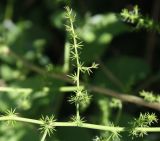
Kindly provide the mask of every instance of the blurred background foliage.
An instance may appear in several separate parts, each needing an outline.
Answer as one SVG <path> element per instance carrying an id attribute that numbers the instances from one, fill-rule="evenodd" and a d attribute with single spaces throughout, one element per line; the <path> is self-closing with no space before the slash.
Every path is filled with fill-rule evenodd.
<path id="1" fill-rule="evenodd" d="M 69 93 L 61 93 L 58 88 L 69 84 L 63 81 L 50 77 L 51 74 L 66 74 L 72 71 L 72 62 L 69 61 L 69 40 L 64 26 L 65 22 L 64 15 L 64 6 L 69 5 L 77 15 L 76 26 L 84 45 L 81 55 L 81 59 L 89 66 L 93 61 L 100 63 L 99 69 L 95 71 L 91 77 L 83 76 L 82 79 L 87 85 L 87 83 L 112 89 L 120 92 L 139 96 L 138 91 L 143 89 L 159 93 L 160 66 L 159 62 L 160 58 L 159 38 L 159 34 L 151 31 L 137 30 L 133 30 L 134 25 L 124 24 L 119 14 L 123 8 L 132 9 L 135 4 L 139 5 L 142 14 L 146 15 L 158 21 L 160 15 L 160 2 L 157 0 L 150 1 L 138 0 L 133 1 L 129 0 L 118 1 L 114 0 L 76 0 L 74 1 L 64 0 L 0 0 L 0 86 L 14 87 L 31 88 L 32 92 L 18 92 L 16 89 L 10 92 L 0 92 L 0 110 L 2 114 L 6 109 L 15 108 L 20 115 L 31 118 L 39 118 L 43 115 L 49 115 L 54 114 L 58 120 L 66 121 L 75 112 L 74 105 L 71 105 L 67 102 Z M 93 122 L 99 124 L 108 124 L 112 122 L 122 126 L 126 126 L 126 124 L 141 112 L 148 111 L 157 112 L 150 109 L 126 103 L 122 106 L 120 100 L 94 93 L 92 101 L 89 105 L 85 106 L 83 110 L 83 115 L 89 122 Z M 23 141 L 27 140 L 34 141 L 39 140 L 40 136 L 39 132 L 36 126 L 20 123 L 16 123 L 16 127 L 8 126 L 4 123 L 0 123 L 0 141 Z M 93 130 L 68 128 L 59 128 L 53 137 L 48 138 L 48 140 L 61 141 L 88 141 L 93 139 L 96 135 L 103 134 Z M 134 140 L 148 141 L 152 140 L 156 141 L 160 140 L 160 134 L 151 134 L 143 139 L 136 139 Z M 127 141 L 131 138 L 125 132 L 122 138 L 123 141 Z M 10 54 L 8 50 L 12 50 Z M 43 72 L 46 71 L 49 75 Z"/>

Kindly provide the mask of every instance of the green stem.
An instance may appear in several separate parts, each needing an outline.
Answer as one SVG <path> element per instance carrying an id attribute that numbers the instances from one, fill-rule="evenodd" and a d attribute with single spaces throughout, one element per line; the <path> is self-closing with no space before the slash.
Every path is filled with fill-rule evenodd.
<path id="1" fill-rule="evenodd" d="M 78 102 L 76 105 L 76 113 L 77 121 L 81 120 L 80 119 L 79 106 Z"/>
<path id="2" fill-rule="evenodd" d="M 57 127 L 78 127 L 92 129 L 107 131 L 113 132 L 117 131 L 115 132 L 123 132 L 128 130 L 130 128 L 122 127 L 116 127 L 108 126 L 93 124 L 87 123 L 83 123 L 79 126 L 74 122 L 54 122 L 54 126 Z M 1 118 L 0 116 L 0 121 L 16 121 L 29 123 L 41 125 L 45 123 L 44 122 L 40 120 L 38 120 L 26 118 L 14 116 L 2 116 Z M 160 127 L 136 127 L 135 130 L 139 131 L 152 132 L 160 132 Z"/>
<path id="3" fill-rule="evenodd" d="M 32 89 L 30 88 L 21 88 L 7 87 L 0 87 L 0 92 L 13 92 L 24 93 L 22 92 L 27 93 L 31 93 L 32 91 Z"/>
<path id="4" fill-rule="evenodd" d="M 42 125 L 43 124 L 44 124 L 42 121 L 33 119 L 20 117 L 16 116 L 2 116 L 1 118 L 0 116 L 0 121 L 16 121 L 29 123 Z"/>
<path id="5" fill-rule="evenodd" d="M 125 128 L 123 127 L 115 127 L 107 126 L 92 124 L 88 123 L 84 123 L 80 126 L 78 126 L 78 127 L 83 128 L 93 129 L 98 130 L 111 131 L 111 132 L 116 131 L 120 132 L 125 131 Z M 77 126 L 77 124 L 73 122 L 55 122 L 54 125 L 55 126 L 70 127 L 77 127 Z"/>
<path id="6" fill-rule="evenodd" d="M 80 70 L 79 65 L 80 67 L 79 56 L 77 46 L 76 34 L 74 28 L 73 24 L 73 20 L 74 19 L 70 18 L 70 24 L 71 30 L 73 37 L 73 41 L 74 49 L 76 57 L 77 72 L 77 81 L 76 82 L 78 91 L 80 88 L 80 83 L 79 78 L 80 80 L 79 76 L 80 78 Z M 77 102 L 76 107 L 76 114 L 78 121 L 80 118 L 79 109 L 79 105 Z M 78 93 L 77 94 L 78 96 Z"/>
<path id="7" fill-rule="evenodd" d="M 67 86 L 65 87 L 60 87 L 59 91 L 62 92 L 73 92 L 77 90 L 77 86 Z M 84 86 L 79 86 L 80 89 L 84 89 Z"/>
<path id="8" fill-rule="evenodd" d="M 41 141 L 45 141 L 45 140 L 47 136 L 47 130 L 44 131 L 46 132 L 44 132 L 42 137 L 41 140 Z"/>
<path id="9" fill-rule="evenodd" d="M 111 137 L 112 139 L 113 134 L 111 134 L 106 141 L 110 141 Z"/>
<path id="10" fill-rule="evenodd" d="M 135 129 L 135 130 L 147 132 L 160 132 L 160 127 L 150 127 L 146 128 L 142 127 L 138 127 L 136 128 Z"/>
<path id="11" fill-rule="evenodd" d="M 79 67 L 80 62 L 79 64 L 79 56 L 77 48 L 77 41 L 75 36 L 76 36 L 74 28 L 72 19 L 70 19 L 70 23 L 71 29 L 73 36 L 73 40 L 74 48 L 76 57 L 76 61 L 77 65 L 76 63 L 77 67 L 77 87 L 78 89 L 80 84 L 79 83 L 80 70 Z"/>

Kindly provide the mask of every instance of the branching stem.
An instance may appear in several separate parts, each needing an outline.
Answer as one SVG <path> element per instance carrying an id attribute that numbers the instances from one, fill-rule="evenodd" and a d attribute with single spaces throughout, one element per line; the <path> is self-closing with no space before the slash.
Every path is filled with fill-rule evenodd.
<path id="1" fill-rule="evenodd" d="M 74 28 L 73 23 L 74 21 L 73 20 L 75 19 L 69 18 L 70 26 L 71 30 L 71 34 L 74 36 L 72 36 L 73 40 L 73 45 L 75 54 L 76 62 L 77 73 L 75 74 L 77 75 L 76 79 L 77 77 L 76 82 L 77 88 L 79 91 L 80 85 L 80 77 L 79 79 L 80 75 L 80 69 L 79 65 L 80 67 L 79 55 L 77 47 L 77 41 L 76 37 L 77 39 L 76 35 L 77 36 L 75 31 Z M 77 119 L 80 119 L 79 108 L 79 103 L 77 103 L 76 106 L 76 113 Z M 77 94 L 78 96 L 78 93 Z"/>
<path id="2" fill-rule="evenodd" d="M 78 127 L 92 129 L 107 131 L 114 132 L 123 132 L 128 130 L 130 128 L 122 127 L 116 127 L 108 126 L 93 124 L 87 123 L 83 123 L 79 126 Z M 17 121 L 22 122 L 35 124 L 42 125 L 44 124 L 44 122 L 40 120 L 38 120 L 26 118 L 15 116 L 2 116 L 1 118 L 0 116 L 0 121 Z M 160 132 L 160 127 L 136 127 L 135 130 L 139 131 L 152 132 Z M 77 125 L 75 122 L 54 122 L 54 126 L 57 127 L 77 127 Z M 43 136 L 42 137 L 41 141 L 44 141 L 45 137 L 47 133 L 44 132 Z"/>

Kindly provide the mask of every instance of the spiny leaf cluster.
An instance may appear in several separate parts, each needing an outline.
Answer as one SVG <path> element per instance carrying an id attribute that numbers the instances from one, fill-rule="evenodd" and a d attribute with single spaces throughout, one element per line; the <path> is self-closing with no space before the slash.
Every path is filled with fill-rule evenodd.
<path id="1" fill-rule="evenodd" d="M 67 20 L 67 22 L 65 26 L 66 28 L 66 30 L 69 34 L 72 41 L 72 43 L 70 43 L 71 53 L 71 59 L 73 60 L 77 59 L 75 60 L 79 59 L 79 56 L 80 52 L 79 54 L 78 49 L 82 49 L 82 41 L 78 41 L 80 38 L 74 28 L 74 24 L 76 15 L 69 7 L 65 7 L 66 10 L 65 17 Z"/>
<path id="2" fill-rule="evenodd" d="M 143 28 L 149 30 L 154 30 L 160 33 L 160 24 L 153 20 L 147 17 L 142 16 L 139 11 L 140 11 L 137 5 L 133 7 L 133 10 L 123 9 L 121 13 L 120 14 L 123 20 L 129 23 L 134 24 L 136 25 L 136 29 L 139 29 Z"/>
<path id="3" fill-rule="evenodd" d="M 97 136 L 92 140 L 95 141 L 120 141 L 121 135 L 120 136 L 119 131 L 115 130 L 111 131 L 110 132 L 108 131 L 101 134 L 101 136 Z M 114 127 L 115 127 L 115 126 L 112 122 L 107 124 L 109 125 L 107 126 Z M 116 128 L 117 127 L 119 126 L 116 126 Z"/>
<path id="4" fill-rule="evenodd" d="M 117 108 L 121 109 L 122 107 L 122 103 L 119 99 L 113 98 L 112 99 L 109 105 L 111 105 L 109 106 L 113 108 Z"/>
<path id="5" fill-rule="evenodd" d="M 77 124 L 77 126 L 82 126 L 83 123 L 85 123 L 85 119 L 82 117 L 77 118 L 77 116 L 72 116 L 71 119 L 71 121 Z"/>
<path id="6" fill-rule="evenodd" d="M 112 133 L 108 135 L 108 133 L 106 136 L 102 136 L 100 137 L 96 136 L 93 140 L 94 141 L 116 141 L 114 140 L 119 141 L 120 141 L 120 137 L 121 137 L 119 133 L 118 132 L 114 132 Z"/>
<path id="7" fill-rule="evenodd" d="M 144 100 L 151 103 L 156 102 L 160 103 L 160 95 L 156 95 L 152 93 L 154 92 L 148 92 L 143 90 L 143 91 L 140 92 L 140 96 L 144 97 Z"/>
<path id="8" fill-rule="evenodd" d="M 141 113 L 138 119 L 134 119 L 133 123 L 132 121 L 131 123 L 132 129 L 130 131 L 131 136 L 134 137 L 142 137 L 148 133 L 144 130 L 138 130 L 137 127 L 145 127 L 143 128 L 149 127 L 152 125 L 150 124 L 156 123 L 158 121 L 157 116 L 153 113 L 149 114 L 151 113 L 147 113 L 143 114 Z"/>
<path id="9" fill-rule="evenodd" d="M 83 62 L 80 62 L 80 50 L 78 49 L 82 49 L 83 45 L 82 46 L 82 41 L 80 41 L 80 38 L 74 27 L 76 14 L 74 14 L 74 12 L 69 7 L 65 7 L 66 11 L 65 17 L 67 20 L 66 29 L 70 36 L 71 40 L 72 43 L 70 43 L 71 53 L 71 58 L 72 60 L 76 60 L 77 61 L 78 59 L 77 65 L 79 66 L 75 66 L 79 68 L 82 73 L 88 72 L 87 73 L 89 74 L 93 71 L 90 69 L 94 69 L 98 68 L 98 64 L 94 63 L 91 63 L 93 64 L 89 67 L 85 67 Z M 75 76 L 74 74 L 73 76 Z"/>
<path id="10" fill-rule="evenodd" d="M 132 11 L 130 11 L 127 9 L 126 8 L 122 10 L 121 15 L 122 16 L 124 21 L 126 21 L 130 23 L 134 23 L 137 22 L 137 21 L 141 16 L 139 12 L 139 9 L 137 5 L 135 6 L 134 6 Z"/>
<path id="11" fill-rule="evenodd" d="M 12 109 L 12 107 L 10 110 L 6 110 L 5 113 L 6 116 L 13 117 L 17 116 L 16 109 Z"/>
<path id="12" fill-rule="evenodd" d="M 16 114 L 16 109 L 12 109 L 12 107 L 10 110 L 6 110 L 5 113 L 5 115 L 11 118 L 13 118 L 17 116 L 18 114 L 17 112 Z M 9 124 L 14 126 L 16 122 L 13 120 L 8 120 L 7 122 L 8 126 Z"/>
<path id="13" fill-rule="evenodd" d="M 91 94 L 90 96 L 87 91 L 82 89 L 81 89 L 77 91 L 75 91 L 76 95 L 72 95 L 69 99 L 69 101 L 72 105 L 73 103 L 76 104 L 85 105 L 89 103 L 91 98 Z"/>
<path id="14" fill-rule="evenodd" d="M 48 117 L 50 116 L 43 117 L 43 115 L 41 119 L 40 119 L 43 123 L 39 129 L 40 129 L 40 131 L 44 133 L 45 132 L 47 132 L 47 135 L 51 136 L 50 135 L 54 133 L 52 132 L 56 130 L 55 129 L 54 122 L 56 121 L 53 115 L 52 116 Z"/>
<path id="15" fill-rule="evenodd" d="M 97 65 L 94 61 L 90 67 L 87 67 L 83 66 L 83 63 L 80 63 L 78 67 L 79 67 L 80 71 L 83 73 L 87 72 L 88 74 L 92 73 L 92 69 L 97 69 L 98 67 L 98 63 Z"/>

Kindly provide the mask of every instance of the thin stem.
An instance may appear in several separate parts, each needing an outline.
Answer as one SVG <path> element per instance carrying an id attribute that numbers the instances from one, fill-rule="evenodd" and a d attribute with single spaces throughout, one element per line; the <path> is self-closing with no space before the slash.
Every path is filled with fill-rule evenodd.
<path id="1" fill-rule="evenodd" d="M 141 131 L 148 132 L 160 132 L 160 127 L 151 127 L 145 128 L 141 127 L 138 127 L 134 129 L 139 131 L 143 132 Z"/>
<path id="2" fill-rule="evenodd" d="M 0 87 L 0 92 L 17 92 L 21 93 L 19 92 L 24 93 L 22 92 L 27 93 L 31 93 L 32 91 L 32 89 L 30 88 L 21 88 L 7 87 Z"/>
<path id="3" fill-rule="evenodd" d="M 47 130 L 45 130 L 41 139 L 41 141 L 45 141 L 45 140 L 47 136 Z"/>
<path id="4" fill-rule="evenodd" d="M 76 76 L 77 74 L 77 80 L 76 78 L 77 82 L 76 80 L 77 89 L 79 90 L 80 86 L 80 79 L 79 81 L 80 77 L 79 79 L 80 75 L 80 70 L 79 65 L 80 67 L 79 56 L 77 47 L 77 43 L 76 36 L 77 36 L 74 29 L 73 23 L 73 19 L 71 18 L 69 19 L 70 23 L 71 30 L 73 37 L 72 35 L 73 39 L 73 43 L 76 59 L 77 72 Z M 80 119 L 79 108 L 79 103 L 77 103 L 76 106 L 76 113 L 77 119 Z M 78 93 L 77 94 L 78 96 Z"/>
<path id="5" fill-rule="evenodd" d="M 94 124 L 86 123 L 82 123 L 81 125 L 77 126 L 78 125 L 74 122 L 54 122 L 54 126 L 57 127 L 78 127 L 92 129 L 107 131 L 114 132 L 123 132 L 129 130 L 129 128 L 125 127 L 117 127 L 107 126 Z M 44 123 L 43 121 L 39 120 L 32 119 L 28 118 L 19 117 L 15 116 L 2 116 L 1 118 L 0 116 L 0 121 L 16 121 L 30 123 L 34 124 L 43 125 Z M 136 127 L 135 130 L 139 131 L 152 132 L 160 132 L 160 127 Z M 44 133 L 43 136 L 45 136 Z M 41 141 L 43 141 L 42 139 Z"/>
<path id="6" fill-rule="evenodd" d="M 20 117 L 16 116 L 2 116 L 1 118 L 0 116 L 0 121 L 16 121 L 29 123 L 43 125 L 41 124 L 45 124 L 40 120 L 37 120 L 33 119 Z"/>
<path id="7" fill-rule="evenodd" d="M 125 128 L 123 127 L 113 127 L 109 126 L 99 125 L 87 123 L 83 123 L 81 127 L 86 128 L 100 130 L 109 131 L 114 132 L 115 131 L 120 132 L 125 131 Z"/>
<path id="8" fill-rule="evenodd" d="M 73 92 L 77 90 L 77 86 L 67 86 L 65 87 L 60 87 L 59 91 L 60 89 L 60 92 Z M 80 86 L 80 89 L 84 89 L 84 86 Z"/>
<path id="9" fill-rule="evenodd" d="M 77 120 L 80 120 L 80 116 L 79 109 L 79 104 L 77 102 L 76 107 L 76 114 Z"/>
<path id="10" fill-rule="evenodd" d="M 77 67 L 77 83 L 76 81 L 77 85 L 77 88 L 79 88 L 79 84 L 80 86 L 79 81 L 80 72 L 79 65 L 79 56 L 77 48 L 77 41 L 75 35 L 76 35 L 75 32 L 72 19 L 70 17 L 70 23 L 71 29 L 73 36 L 73 43 L 76 57 L 76 61 L 77 65 L 76 63 Z"/>
<path id="11" fill-rule="evenodd" d="M 111 134 L 106 141 L 110 141 L 111 137 L 112 139 L 113 134 Z"/>

